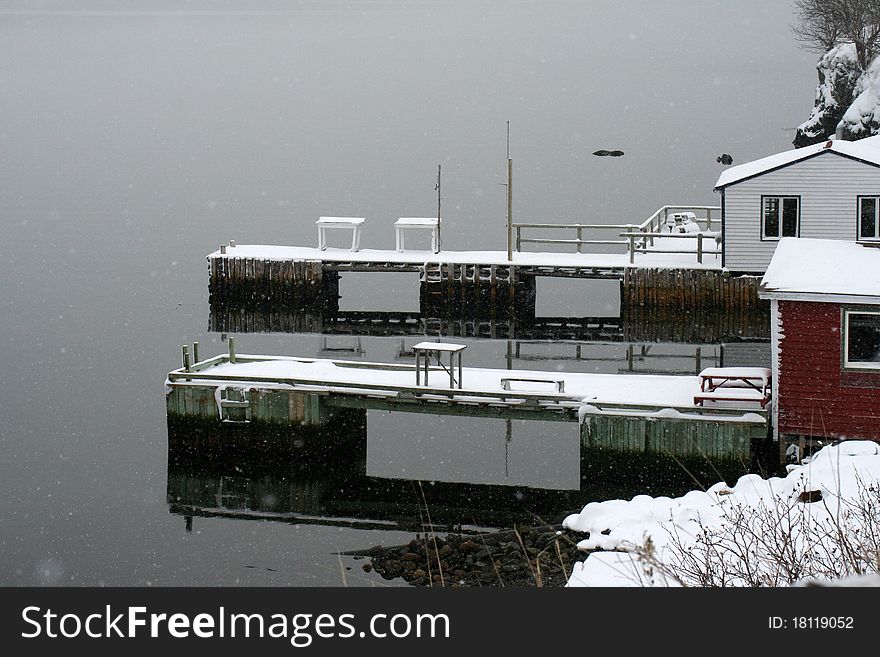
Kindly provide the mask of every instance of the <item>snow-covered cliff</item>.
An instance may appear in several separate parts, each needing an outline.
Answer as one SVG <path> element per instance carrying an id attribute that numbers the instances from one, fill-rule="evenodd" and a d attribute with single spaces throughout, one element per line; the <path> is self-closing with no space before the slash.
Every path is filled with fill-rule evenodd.
<path id="1" fill-rule="evenodd" d="M 858 67 L 854 44 L 846 43 L 834 47 L 819 60 L 817 67 L 819 79 L 814 107 L 808 119 L 798 129 L 793 143 L 797 148 L 820 142 L 835 134 L 839 126 L 843 131 L 843 137 L 849 141 L 880 134 L 880 57 L 876 58 L 864 72 Z"/>

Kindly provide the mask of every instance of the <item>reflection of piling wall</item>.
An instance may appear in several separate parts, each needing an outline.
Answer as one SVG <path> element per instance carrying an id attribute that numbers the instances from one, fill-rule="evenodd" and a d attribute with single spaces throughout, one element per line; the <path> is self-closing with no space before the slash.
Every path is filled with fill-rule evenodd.
<path id="1" fill-rule="evenodd" d="M 267 302 L 229 303 L 212 299 L 210 305 L 209 330 L 214 332 L 245 333 L 275 332 L 282 333 L 318 333 L 331 335 L 386 336 L 435 336 L 478 337 L 496 339 L 595 341 L 644 343 L 655 342 L 670 342 L 700 344 L 752 340 L 762 341 L 769 339 L 769 313 L 756 312 L 746 313 L 727 312 L 721 309 L 707 311 L 678 311 L 647 308 L 625 308 L 623 318 L 559 317 L 536 317 L 520 313 L 492 315 L 488 307 L 480 311 L 479 304 L 425 308 L 421 312 L 341 311 L 324 308 L 301 310 Z"/>
<path id="2" fill-rule="evenodd" d="M 212 300 L 231 302 L 251 302 L 268 301 L 281 306 L 304 307 L 329 303 L 337 304 L 339 273 L 325 270 L 321 261 L 278 261 L 265 259 L 228 257 L 221 256 L 208 258 L 209 274 L 209 292 Z"/>
<path id="3" fill-rule="evenodd" d="M 269 301 L 253 301 L 245 303 L 231 303 L 225 299 L 212 297 L 210 303 L 209 330 L 214 332 L 237 333 L 262 333 L 266 332 L 289 333 L 324 333 L 324 314 L 319 306 L 305 310 L 289 307 L 282 303 L 273 303 Z"/>
<path id="4" fill-rule="evenodd" d="M 323 425 L 253 421 L 249 422 L 219 422 L 214 418 L 169 414 L 167 418 L 169 468 L 180 466 L 192 471 L 215 470 L 219 465 L 227 475 L 247 471 L 261 472 L 267 468 L 287 473 L 292 468 L 320 469 L 332 463 L 334 469 L 363 471 L 366 455 L 367 415 L 362 409 L 335 409 L 327 414 Z"/>
<path id="5" fill-rule="evenodd" d="M 584 501 L 600 501 L 610 499 L 630 499 L 637 494 L 656 496 L 679 497 L 696 488 L 703 487 L 707 488 L 721 480 L 734 484 L 742 475 L 757 471 L 765 473 L 769 470 L 753 459 L 731 458 L 708 458 L 701 456 L 676 456 L 654 451 L 634 451 L 626 452 L 616 449 L 583 445 L 581 455 L 581 475 L 584 487 L 593 494 L 584 496 Z"/>
<path id="6" fill-rule="evenodd" d="M 731 276 L 721 271 L 692 269 L 662 269 L 630 268 L 625 271 L 621 291 L 621 308 L 643 307 L 658 308 L 696 309 L 721 308 L 737 312 L 747 312 L 769 308 L 769 302 L 759 299 L 757 292 L 761 276 Z"/>

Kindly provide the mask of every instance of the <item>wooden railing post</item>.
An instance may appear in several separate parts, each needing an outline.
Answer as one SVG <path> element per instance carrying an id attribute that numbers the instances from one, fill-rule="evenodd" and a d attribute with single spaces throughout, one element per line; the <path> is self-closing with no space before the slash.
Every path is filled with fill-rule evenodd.
<path id="1" fill-rule="evenodd" d="M 712 212 L 711 208 L 707 208 L 707 217 L 706 222 L 707 230 L 711 230 L 712 220 Z"/>
<path id="2" fill-rule="evenodd" d="M 582 246 L 581 242 L 582 236 L 582 228 L 578 226 L 577 231 L 577 237 L 578 241 L 577 248 L 577 253 L 581 253 L 582 251 Z"/>
<path id="3" fill-rule="evenodd" d="M 629 234 L 628 237 L 629 260 L 630 264 L 634 264 L 635 248 L 635 237 L 633 234 Z"/>
<path id="4" fill-rule="evenodd" d="M 703 233 L 697 233 L 697 262 L 702 264 L 703 258 Z"/>
<path id="5" fill-rule="evenodd" d="M 516 228 L 516 241 L 515 239 L 516 245 L 516 251 L 519 252 L 521 251 L 521 229 L 518 225 Z"/>
<path id="6" fill-rule="evenodd" d="M 229 362 L 234 364 L 236 361 L 235 340 L 233 336 L 229 336 L 228 340 L 229 354 Z"/>
<path id="7" fill-rule="evenodd" d="M 195 341 L 193 344 L 192 353 L 193 364 L 200 363 L 199 346 L 199 342 Z"/>

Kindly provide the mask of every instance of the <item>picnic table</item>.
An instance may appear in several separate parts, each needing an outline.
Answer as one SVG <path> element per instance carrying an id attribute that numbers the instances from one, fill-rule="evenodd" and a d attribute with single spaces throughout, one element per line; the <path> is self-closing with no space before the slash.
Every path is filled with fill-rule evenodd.
<path id="1" fill-rule="evenodd" d="M 713 367 L 702 370 L 699 375 L 701 384 L 700 393 L 694 396 L 694 404 L 702 406 L 705 401 L 748 402 L 758 402 L 763 409 L 770 400 L 770 387 L 771 373 L 769 369 L 756 367 Z"/>

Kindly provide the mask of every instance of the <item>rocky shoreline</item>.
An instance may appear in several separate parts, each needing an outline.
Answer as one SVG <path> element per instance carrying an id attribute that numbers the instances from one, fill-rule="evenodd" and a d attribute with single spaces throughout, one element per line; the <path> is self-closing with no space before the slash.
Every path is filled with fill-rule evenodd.
<path id="1" fill-rule="evenodd" d="M 387 580 L 402 578 L 409 584 L 416 586 L 468 587 L 475 586 L 563 586 L 572 572 L 573 563 L 583 560 L 585 555 L 576 548 L 577 541 L 583 538 L 583 534 L 568 531 L 560 525 L 546 525 L 538 527 L 520 528 L 482 534 L 419 535 L 406 545 L 386 547 L 378 546 L 366 550 L 345 553 L 357 559 L 370 558 L 361 568 L 366 572 L 374 571 Z"/>

